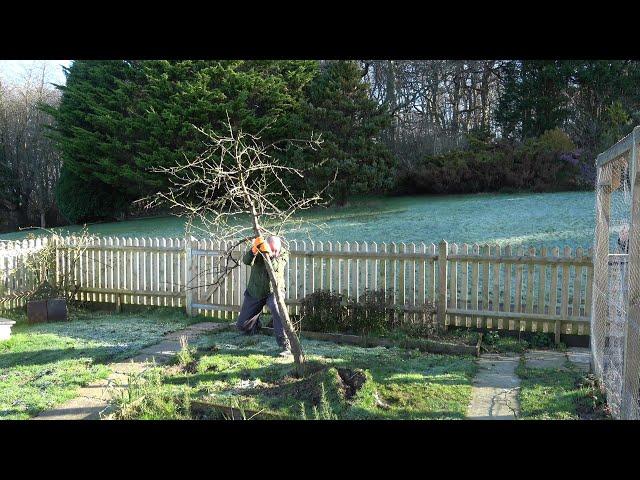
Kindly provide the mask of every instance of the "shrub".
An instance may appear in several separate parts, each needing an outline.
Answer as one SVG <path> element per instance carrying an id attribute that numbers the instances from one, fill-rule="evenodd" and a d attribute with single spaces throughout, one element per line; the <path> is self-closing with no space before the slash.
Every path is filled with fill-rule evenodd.
<path id="1" fill-rule="evenodd" d="M 564 153 L 574 151 L 576 146 L 567 134 L 558 128 L 545 131 L 536 141 L 537 145 L 540 150 L 556 153 Z"/>
<path id="2" fill-rule="evenodd" d="M 343 331 L 343 326 L 344 308 L 342 305 L 342 295 L 333 293 L 329 291 L 321 290 L 308 295 L 302 300 L 301 307 L 301 326 L 303 330 L 322 332 L 336 332 Z"/>
<path id="3" fill-rule="evenodd" d="M 354 299 L 349 302 L 349 317 L 348 324 L 352 333 L 366 335 L 387 333 L 399 325 L 399 313 L 393 302 L 393 292 L 381 290 L 375 290 L 366 289 L 360 297 L 356 300 Z"/>
<path id="4" fill-rule="evenodd" d="M 475 139 L 469 142 L 469 148 L 464 150 L 453 150 L 443 154 L 432 156 L 427 156 L 408 166 L 398 174 L 398 191 L 402 193 L 426 193 L 449 194 L 472 193 L 495 191 L 539 191 L 572 190 L 592 187 L 589 175 L 584 175 L 589 168 L 581 158 L 570 138 L 558 128 L 546 132 L 538 138 L 521 143 L 506 140 L 486 141 Z"/>
<path id="5" fill-rule="evenodd" d="M 538 332 L 534 332 L 531 336 L 529 340 L 531 347 L 536 348 L 549 348 L 554 346 L 554 334 L 550 333 Z"/>
<path id="6" fill-rule="evenodd" d="M 424 319 L 419 322 L 408 321 L 402 307 L 396 305 L 393 299 L 394 295 L 392 290 L 376 290 L 366 289 L 357 300 L 351 299 L 345 303 L 342 295 L 327 291 L 317 291 L 305 297 L 302 302 L 302 309 L 301 313 L 303 330 L 331 333 L 336 332 L 364 335 L 382 335 L 401 329 L 406 333 L 415 336 L 427 337 L 433 335 L 436 331 L 434 320 L 435 308 L 431 302 L 427 302 L 418 316 Z"/>

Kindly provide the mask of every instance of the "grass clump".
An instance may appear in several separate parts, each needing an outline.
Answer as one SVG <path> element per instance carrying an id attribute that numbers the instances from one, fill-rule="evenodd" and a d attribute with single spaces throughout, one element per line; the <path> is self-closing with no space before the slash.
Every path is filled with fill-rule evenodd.
<path id="1" fill-rule="evenodd" d="M 519 395 L 521 418 L 546 420 L 551 419 L 565 420 L 578 419 L 604 419 L 609 417 L 603 397 L 592 375 L 587 375 L 568 362 L 565 368 L 560 369 L 532 368 L 526 367 L 523 360 L 515 371 L 521 380 L 521 385 Z"/>
<path id="2" fill-rule="evenodd" d="M 529 342 L 516 336 L 501 334 L 497 331 L 491 330 L 483 333 L 482 344 L 482 349 L 487 352 L 492 353 L 523 353 L 530 347 Z"/>
<path id="3" fill-rule="evenodd" d="M 176 362 L 184 371 L 192 373 L 196 371 L 197 365 L 197 361 L 194 356 L 197 350 L 189 345 L 187 337 L 183 334 L 179 339 L 180 344 L 181 348 L 176 355 Z"/>
<path id="4" fill-rule="evenodd" d="M 332 405 L 327 398 L 324 383 L 320 384 L 321 391 L 320 396 L 319 407 L 315 405 L 312 406 L 312 420 L 337 420 L 338 417 L 334 411 Z M 306 404 L 303 402 L 300 403 L 301 411 L 301 419 L 304 420 L 308 419 L 306 411 L 307 411 Z"/>
<path id="5" fill-rule="evenodd" d="M 144 420 L 182 420 L 191 419 L 190 409 L 191 401 L 191 392 L 187 389 L 174 389 L 164 385 L 163 380 L 164 374 L 161 368 L 152 368 L 142 376 L 134 375 L 130 376 L 128 386 L 118 398 L 117 396 L 114 403 L 115 409 L 114 418 L 121 420 L 139 419 Z"/>

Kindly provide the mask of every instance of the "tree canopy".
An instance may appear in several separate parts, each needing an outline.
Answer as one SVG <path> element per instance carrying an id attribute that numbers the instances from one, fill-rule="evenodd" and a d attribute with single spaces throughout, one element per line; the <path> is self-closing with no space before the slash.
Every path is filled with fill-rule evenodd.
<path id="1" fill-rule="evenodd" d="M 0 96 L 0 119 L 6 127 L 0 133 L 0 171 L 7 173 L 0 185 L 0 198 L 12 226 L 34 225 L 36 216 L 54 211 L 52 188 L 56 185 L 56 204 L 67 219 L 76 222 L 138 214 L 138 200 L 166 187 L 168 179 L 157 170 L 192 158 L 202 151 L 202 139 L 195 127 L 219 132 L 228 118 L 234 128 L 262 136 L 263 141 L 303 138 L 319 133 L 325 142 L 317 151 L 274 150 L 282 163 L 304 171 L 304 178 L 293 183 L 299 191 L 312 190 L 336 176 L 329 194 L 341 205 L 357 194 L 465 192 L 504 190 L 551 190 L 590 187 L 595 155 L 629 132 L 640 120 L 640 61 L 618 60 L 398 60 L 323 61 L 291 60 L 76 60 L 66 70 L 66 85 L 58 87 L 60 101 L 48 94 L 23 111 L 8 89 Z M 38 133 L 32 154 L 19 148 L 21 135 L 29 130 Z M 549 138 L 565 138 L 562 148 L 545 148 Z M 45 161 L 47 182 L 31 174 Z M 48 130 L 51 142 L 39 133 Z M 43 103 L 44 114 L 33 105 Z"/>

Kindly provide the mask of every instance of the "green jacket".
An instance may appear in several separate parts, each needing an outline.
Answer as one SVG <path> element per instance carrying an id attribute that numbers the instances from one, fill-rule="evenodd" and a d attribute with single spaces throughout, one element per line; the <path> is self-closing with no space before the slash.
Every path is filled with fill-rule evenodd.
<path id="1" fill-rule="evenodd" d="M 243 256 L 243 263 L 252 267 L 248 284 L 247 291 L 250 296 L 257 299 L 267 297 L 272 291 L 269 277 L 263 257 L 260 254 L 254 255 L 250 248 Z M 271 258 L 275 271 L 277 283 L 282 286 L 281 290 L 284 291 L 286 288 L 284 280 L 285 269 L 289 254 L 287 250 L 282 248 L 279 256 L 275 259 Z"/>

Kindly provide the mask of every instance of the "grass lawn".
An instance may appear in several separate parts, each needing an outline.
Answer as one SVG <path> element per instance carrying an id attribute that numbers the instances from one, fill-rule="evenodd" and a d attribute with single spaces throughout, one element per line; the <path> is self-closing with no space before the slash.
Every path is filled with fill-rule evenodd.
<path id="1" fill-rule="evenodd" d="M 541 420 L 552 419 L 568 420 L 577 419 L 603 419 L 607 418 L 604 399 L 596 387 L 592 375 L 587 375 L 568 362 L 565 369 L 528 368 L 524 366 L 524 361 L 522 361 L 516 371 L 521 380 L 521 386 L 519 397 L 522 419 L 537 419 Z"/>
<path id="2" fill-rule="evenodd" d="M 193 320 L 171 310 L 155 309 L 141 312 L 116 314 L 96 312 L 70 311 L 71 321 L 55 323 L 31 325 L 26 324 L 23 315 L 14 318 L 18 322 L 13 328 L 11 339 L 0 343 L 0 419 L 26 419 L 44 410 L 74 397 L 78 388 L 88 383 L 108 376 L 109 370 L 105 363 L 121 360 L 131 356 L 144 347 L 158 342 L 164 334 L 182 327 Z"/>
<path id="3" fill-rule="evenodd" d="M 232 331 L 202 337 L 192 345 L 194 353 L 185 355 L 182 364 L 156 369 L 147 374 L 146 382 L 134 383 L 126 398 L 122 399 L 119 418 L 190 418 L 188 405 L 191 400 L 201 397 L 218 404 L 274 414 L 280 418 L 301 419 L 457 419 L 464 418 L 471 394 L 471 380 L 477 368 L 472 357 L 437 355 L 396 348 L 363 348 L 306 339 L 303 344 L 307 359 L 307 374 L 304 379 L 294 379 L 292 361 L 279 357 L 274 338 L 260 335 L 248 337 Z"/>

